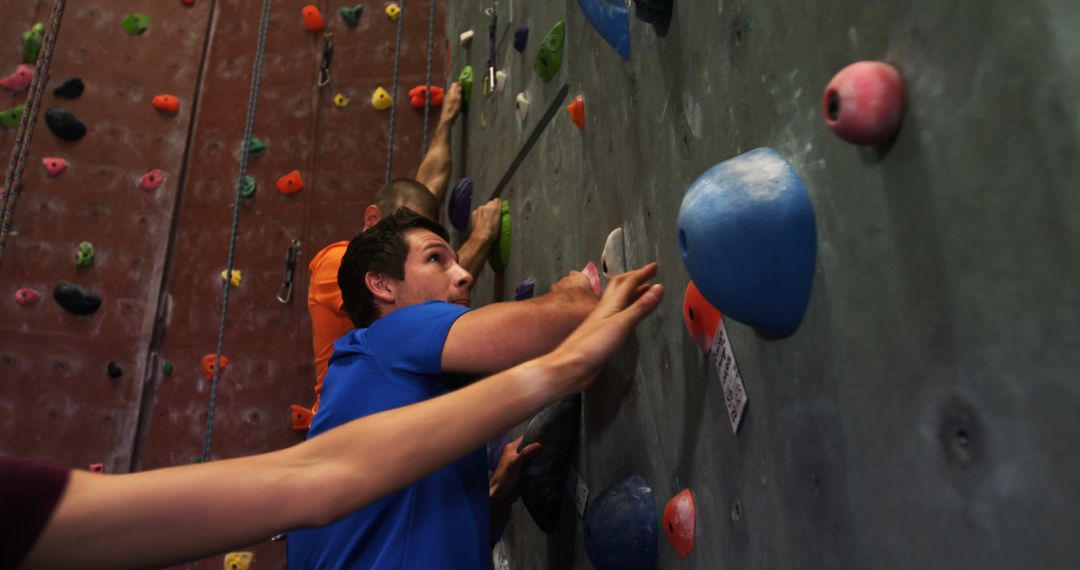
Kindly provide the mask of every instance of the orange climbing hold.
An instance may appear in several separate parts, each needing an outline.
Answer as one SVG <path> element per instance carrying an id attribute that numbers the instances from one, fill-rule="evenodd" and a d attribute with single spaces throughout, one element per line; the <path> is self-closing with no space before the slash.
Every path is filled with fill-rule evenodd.
<path id="1" fill-rule="evenodd" d="M 216 355 L 214 354 L 207 354 L 202 359 L 202 374 L 205 380 L 212 380 L 214 372 L 214 366 Z M 229 365 L 229 359 L 224 355 L 222 355 L 220 361 L 222 371 Z"/>
<path id="2" fill-rule="evenodd" d="M 291 421 L 292 429 L 297 430 L 305 430 L 310 428 L 313 418 L 313 413 L 311 410 L 294 404 L 290 406 L 291 410 Z"/>
<path id="3" fill-rule="evenodd" d="M 584 130 L 585 126 L 585 107 L 583 95 L 578 95 L 565 107 L 571 120 L 580 130 Z"/>
<path id="4" fill-rule="evenodd" d="M 425 94 L 427 91 L 427 85 L 421 85 L 413 88 L 408 92 L 411 106 L 417 109 L 423 109 L 425 102 Z M 430 92 L 430 107 L 437 107 L 441 106 L 444 96 L 444 88 L 432 85 Z"/>
<path id="5" fill-rule="evenodd" d="M 152 103 L 155 109 L 171 114 L 175 114 L 179 112 L 180 108 L 180 100 L 175 96 L 167 94 L 164 94 L 153 97 Z"/>
<path id="6" fill-rule="evenodd" d="M 692 280 L 688 285 L 684 297 L 684 305 L 683 310 L 684 322 L 695 343 L 703 353 L 708 354 L 714 341 L 714 335 L 722 320 L 721 312 L 710 304 L 701 294 Z"/>
<path id="7" fill-rule="evenodd" d="M 692 493 L 689 489 L 685 489 L 670 499 L 666 506 L 663 515 L 664 521 L 663 530 L 668 540 L 680 558 L 686 558 L 693 548 L 694 544 L 696 525 L 696 509 Z"/>
<path id="8" fill-rule="evenodd" d="M 307 5 L 302 9 L 302 13 L 305 29 L 310 32 L 318 31 L 322 30 L 325 26 L 323 18 L 318 8 L 314 5 Z"/>
<path id="9" fill-rule="evenodd" d="M 278 190 L 283 194 L 293 194 L 300 191 L 305 187 L 299 170 L 295 170 L 281 177 L 276 184 Z"/>

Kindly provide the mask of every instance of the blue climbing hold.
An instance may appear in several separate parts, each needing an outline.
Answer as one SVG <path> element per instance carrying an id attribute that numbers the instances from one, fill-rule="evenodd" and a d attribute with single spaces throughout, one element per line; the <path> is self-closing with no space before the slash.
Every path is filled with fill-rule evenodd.
<path id="1" fill-rule="evenodd" d="M 535 281 L 531 276 L 518 283 L 515 290 L 515 300 L 518 301 L 530 299 L 534 297 Z"/>
<path id="2" fill-rule="evenodd" d="M 640 475 L 634 475 L 604 491 L 594 499 L 587 509 L 584 538 L 586 553 L 597 570 L 651 570 L 657 567 L 658 516 L 652 489 Z"/>
<path id="3" fill-rule="evenodd" d="M 528 26 L 522 25 L 515 29 L 513 43 L 514 49 L 520 53 L 523 53 L 527 45 L 529 34 L 529 30 Z"/>
<path id="4" fill-rule="evenodd" d="M 630 56 L 629 29 L 629 15 L 625 3 L 621 0 L 578 0 L 579 6 L 589 22 L 603 38 L 609 44 L 616 50 L 623 59 L 628 60 Z"/>
<path id="5" fill-rule="evenodd" d="M 758 148 L 715 165 L 693 182 L 683 199 L 678 216 L 678 243 L 685 267 L 706 300 L 728 317 L 757 328 L 774 337 L 788 337 L 797 330 L 808 304 L 816 257 L 816 226 L 809 197 L 794 168 L 772 148 Z"/>
<path id="6" fill-rule="evenodd" d="M 468 229 L 470 217 L 470 210 L 472 201 L 473 183 L 472 178 L 466 177 L 460 180 L 455 186 L 452 191 L 448 206 L 448 212 L 451 223 L 454 227 L 460 231 L 464 231 Z"/>

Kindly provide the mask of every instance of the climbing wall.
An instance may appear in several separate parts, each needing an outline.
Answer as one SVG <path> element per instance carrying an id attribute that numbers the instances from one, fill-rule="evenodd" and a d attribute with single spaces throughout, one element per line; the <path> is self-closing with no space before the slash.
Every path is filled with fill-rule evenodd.
<path id="1" fill-rule="evenodd" d="M 201 358 L 216 349 L 226 257 L 261 4 L 259 0 L 199 0 L 189 7 L 176 0 L 105 2 L 69 2 L 42 111 L 60 104 L 87 124 L 89 133 L 77 143 L 57 139 L 40 119 L 0 278 L 0 370 L 5 381 L 0 389 L 0 452 L 55 458 L 81 468 L 101 462 L 108 473 L 192 463 L 202 453 L 211 386 L 202 376 Z M 218 390 L 212 452 L 215 459 L 259 453 L 302 441 L 305 432 L 290 429 L 290 403 L 310 407 L 314 400 L 310 326 L 306 309 L 308 261 L 324 245 L 353 237 L 361 225 L 362 208 L 385 180 L 390 114 L 373 109 L 369 100 L 376 87 L 392 88 L 398 27 L 385 15 L 383 2 L 367 2 L 356 26 L 346 24 L 335 3 L 317 2 L 333 41 L 330 84 L 317 87 L 324 46 L 324 33 L 304 30 L 300 3 L 276 1 L 272 13 L 254 132 L 269 148 L 250 160 L 248 172 L 258 182 L 254 196 L 242 200 L 235 265 L 243 274 L 240 286 L 232 290 L 223 352 L 229 359 Z M 430 2 L 414 2 L 404 12 L 392 175 L 413 176 L 421 158 L 424 114 L 410 107 L 405 91 L 426 81 Z M 5 75 L 22 60 L 18 37 L 36 21 L 46 21 L 53 2 L 41 1 L 5 8 L 0 33 L 11 40 L 0 47 Z M 67 315 L 50 297 L 59 280 L 80 284 L 102 295 L 102 309 L 90 316 Z M 444 3 L 436 2 L 431 83 L 445 85 Z M 290 303 L 279 303 L 288 247 L 295 238 L 301 245 Z M 255 548 L 257 568 L 284 567 L 284 545 L 268 543 Z M 75 101 L 55 98 L 52 88 L 71 75 L 82 75 L 87 91 Z M 150 27 L 140 35 L 125 35 L 120 21 L 134 10 L 150 15 Z M 299 169 L 306 188 L 285 196 L 274 187 L 278 178 Z M 75 248 L 83 240 L 94 242 L 96 255 L 93 267 L 75 269 Z M 181 100 L 179 114 L 157 112 L 150 100 L 166 92 Z M 40 164 L 45 155 L 68 159 L 68 171 L 51 178 Z M 38 304 L 22 306 L 14 302 L 14 291 L 31 286 L 43 294 Z M 153 192 L 140 189 L 140 179 L 151 169 L 162 169 L 165 182 Z M 22 103 L 26 95 L 0 90 L 3 109 Z M 15 132 L 0 128 L 5 169 Z M 123 376 L 114 380 L 106 373 L 110 360 L 122 366 Z M 351 99 L 344 109 L 331 104 L 337 93 Z M 220 568 L 220 556 L 206 562 Z"/>
<path id="2" fill-rule="evenodd" d="M 629 266 L 658 260 L 668 296 L 585 395 L 579 457 L 569 487 L 580 478 L 591 499 L 634 473 L 645 477 L 661 514 L 668 498 L 689 487 L 697 505 L 696 547 L 682 560 L 657 531 L 660 568 L 1067 568 L 1080 558 L 1076 490 L 1079 392 L 1075 380 L 1080 364 L 1080 235 L 1078 67 L 1080 10 L 1074 2 L 906 3 L 676 2 L 670 25 L 658 27 L 630 17 L 630 60 L 622 59 L 584 18 L 577 2 L 498 1 L 496 66 L 508 75 L 503 90 L 485 99 L 478 88 L 487 57 L 488 2 L 457 2 L 448 17 L 448 36 L 475 29 L 472 48 L 453 47 L 454 75 L 468 62 L 479 77 L 470 113 L 455 131 L 455 142 L 467 137 L 467 157 L 456 169 L 476 182 L 475 204 L 488 197 L 563 81 L 586 99 L 585 128 L 579 131 L 561 109 L 504 193 L 513 206 L 513 254 L 503 279 L 486 272 L 476 285 L 479 301 L 510 297 L 516 282 L 532 275 L 540 293 L 565 272 L 599 258 L 608 232 L 622 226 Z M 719 162 L 763 145 L 775 149 L 802 177 L 816 218 L 816 261 L 808 309 L 799 329 L 787 339 L 769 338 L 730 318 L 724 322 L 749 401 L 738 432 L 733 434 L 716 368 L 691 340 L 682 319 L 683 292 L 689 280 L 676 240 L 676 221 L 683 196 L 696 177 Z M 909 104 L 897 139 L 876 149 L 850 145 L 831 133 L 822 118 L 821 97 L 831 77 L 850 62 L 884 59 L 902 72 Z M 545 536 L 519 506 L 497 552 L 497 568 L 589 568 L 582 520 L 568 497 L 556 532 Z M 566 23 L 565 55 L 560 73 L 546 84 L 532 68 L 542 37 L 560 19 Z M 531 28 L 523 55 L 511 47 L 515 27 Z M 514 111 L 519 92 L 531 102 L 523 122 Z M 716 266 L 717 272 L 747 273 L 746 266 Z"/>

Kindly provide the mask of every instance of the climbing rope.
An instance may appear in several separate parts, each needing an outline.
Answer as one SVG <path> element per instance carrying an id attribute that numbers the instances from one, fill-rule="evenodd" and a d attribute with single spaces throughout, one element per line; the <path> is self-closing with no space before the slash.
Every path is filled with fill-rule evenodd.
<path id="1" fill-rule="evenodd" d="M 389 182 L 391 179 L 396 120 L 398 84 L 401 50 L 401 43 L 405 13 L 405 0 L 399 0 L 400 11 L 397 23 L 398 23 L 393 74 L 391 116 L 390 121 L 387 159 L 385 181 Z"/>
<path id="2" fill-rule="evenodd" d="M 3 184 L 4 191 L 0 201 L 0 264 L 2 264 L 13 213 L 21 189 L 22 179 L 44 90 L 47 83 L 53 54 L 67 0 L 56 0 L 51 14 L 49 27 L 43 38 L 42 47 L 35 64 L 35 73 L 31 83 L 15 139 L 9 168 Z"/>
<path id="3" fill-rule="evenodd" d="M 422 157 L 426 155 L 428 147 L 430 102 L 430 98 L 432 71 L 433 49 L 435 29 L 436 9 L 436 5 L 435 0 L 429 0 L 429 24 L 427 50 L 425 103 L 423 121 L 423 130 Z"/>
<path id="4" fill-rule="evenodd" d="M 240 212 L 253 130 L 270 20 L 272 0 L 263 0 L 258 31 L 257 47 L 253 67 L 253 73 L 249 95 L 238 177 L 235 187 L 236 191 L 231 232 L 227 258 L 226 277 L 232 277 L 236 243 L 238 238 Z M 218 330 L 218 334 L 205 436 L 201 458 L 207 462 L 210 458 L 218 387 L 220 375 L 223 341 L 231 288 L 230 279 L 223 279 L 224 292 Z"/>

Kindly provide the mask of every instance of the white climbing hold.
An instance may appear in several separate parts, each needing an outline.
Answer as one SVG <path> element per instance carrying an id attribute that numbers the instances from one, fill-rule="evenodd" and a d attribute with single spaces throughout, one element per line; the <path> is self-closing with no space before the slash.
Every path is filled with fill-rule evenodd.
<path id="1" fill-rule="evenodd" d="M 625 246 L 623 229 L 619 227 L 610 232 L 607 238 L 601 257 L 601 271 L 605 277 L 609 279 L 626 271 Z"/>
<path id="2" fill-rule="evenodd" d="M 516 114 L 519 121 L 524 122 L 528 113 L 529 101 L 524 92 L 523 92 L 516 95 L 515 102 Z"/>
<path id="3" fill-rule="evenodd" d="M 471 29 L 464 32 L 459 35 L 459 42 L 462 48 L 467 49 L 471 46 L 472 41 L 476 33 Z"/>

